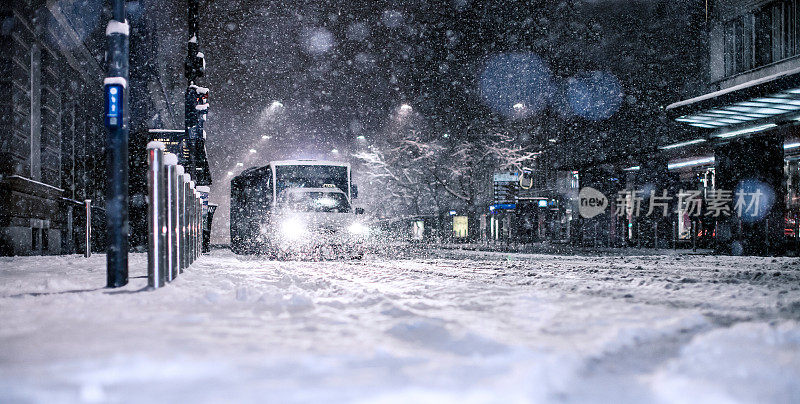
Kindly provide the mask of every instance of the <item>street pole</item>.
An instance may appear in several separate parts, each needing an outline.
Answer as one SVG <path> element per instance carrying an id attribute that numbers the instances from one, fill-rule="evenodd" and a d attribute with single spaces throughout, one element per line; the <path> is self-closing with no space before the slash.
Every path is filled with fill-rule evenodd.
<path id="1" fill-rule="evenodd" d="M 195 149 L 197 146 L 197 137 L 203 135 L 195 133 L 195 128 L 197 124 L 197 113 L 195 108 L 196 102 L 196 93 L 192 87 L 196 82 L 198 78 L 202 76 L 203 72 L 198 60 L 199 45 L 197 36 L 199 16 L 198 17 L 199 0 L 187 0 L 188 26 L 188 30 L 189 40 L 187 44 L 187 55 L 185 63 L 185 76 L 188 82 L 185 98 L 185 126 L 184 143 L 189 150 L 188 159 L 185 163 L 186 171 L 193 179 L 197 177 L 197 164 L 195 154 Z"/>
<path id="2" fill-rule="evenodd" d="M 113 16 L 106 29 L 107 47 L 107 74 L 104 82 L 105 98 L 105 125 L 107 129 L 107 173 L 106 202 L 107 226 L 107 286 L 112 288 L 124 286 L 128 283 L 128 181 L 128 105 L 129 47 L 129 27 L 126 20 L 124 0 L 111 0 Z"/>

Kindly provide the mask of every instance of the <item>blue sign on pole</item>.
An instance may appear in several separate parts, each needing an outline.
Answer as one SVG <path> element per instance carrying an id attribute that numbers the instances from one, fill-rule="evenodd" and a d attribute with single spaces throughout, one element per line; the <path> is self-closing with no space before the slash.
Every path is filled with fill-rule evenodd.
<path id="1" fill-rule="evenodd" d="M 512 203 L 500 203 L 489 206 L 491 211 L 500 210 L 513 210 L 516 208 L 516 204 Z"/>
<path id="2" fill-rule="evenodd" d="M 124 89 L 122 85 L 117 84 L 105 85 L 105 124 L 107 127 L 114 128 L 121 127 L 123 120 L 123 93 Z"/>

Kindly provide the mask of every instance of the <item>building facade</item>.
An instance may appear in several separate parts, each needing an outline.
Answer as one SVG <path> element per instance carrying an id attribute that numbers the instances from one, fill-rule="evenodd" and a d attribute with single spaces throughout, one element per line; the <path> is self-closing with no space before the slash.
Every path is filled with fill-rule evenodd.
<path id="1" fill-rule="evenodd" d="M 69 15 L 52 2 L 30 1 L 3 2 L 0 8 L 0 86 L 4 95 L 0 100 L 0 237 L 0 253 L 4 255 L 53 254 L 76 250 L 84 238 L 77 226 L 83 211 L 82 202 L 90 198 L 96 206 L 102 206 L 104 184 L 104 132 L 101 119 L 103 98 L 97 88 L 103 77 L 101 65 L 102 49 L 96 46 L 104 40 L 103 32 L 94 32 L 70 21 Z M 96 236 L 99 241 L 102 237 L 99 231 Z"/>
<path id="2" fill-rule="evenodd" d="M 800 0 L 743 1 L 721 0 L 711 3 L 708 34 L 709 52 L 708 76 L 712 90 L 671 104 L 666 108 L 669 115 L 677 121 L 692 128 L 687 137 L 675 143 L 662 145 L 662 154 L 683 172 L 682 179 L 705 194 L 732 191 L 735 199 L 731 203 L 740 205 L 739 195 L 765 195 L 766 202 L 756 218 L 747 219 L 735 214 L 725 218 L 696 218 L 692 235 L 708 238 L 718 251 L 734 253 L 771 254 L 796 250 L 797 218 L 797 141 L 800 131 Z M 750 200 L 745 208 L 758 208 Z"/>
<path id="3" fill-rule="evenodd" d="M 91 248 L 97 252 L 105 249 L 104 214 L 106 179 L 106 131 L 103 125 L 103 78 L 105 74 L 105 27 L 111 15 L 105 2 L 80 2 L 68 0 L 20 0 L 0 4 L 0 88 L 2 92 L 0 114 L 0 255 L 68 254 L 84 251 L 86 244 L 86 199 L 91 201 Z M 181 16 L 180 10 L 153 3 L 130 2 L 127 7 L 131 28 L 130 51 L 130 184 L 130 246 L 135 249 L 145 246 L 146 211 L 145 146 L 149 139 L 149 128 L 182 128 L 184 82 L 181 70 L 171 66 L 182 66 L 183 48 L 171 44 L 183 42 L 178 35 L 182 28 L 173 24 L 176 16 Z M 158 7 L 158 13 L 146 8 Z"/>

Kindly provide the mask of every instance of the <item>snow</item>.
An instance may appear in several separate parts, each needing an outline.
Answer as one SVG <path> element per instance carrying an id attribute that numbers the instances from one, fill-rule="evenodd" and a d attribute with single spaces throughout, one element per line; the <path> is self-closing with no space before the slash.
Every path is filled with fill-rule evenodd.
<path id="1" fill-rule="evenodd" d="M 189 40 L 188 42 L 191 43 L 197 43 L 197 39 L 196 35 L 193 35 Z"/>
<path id="2" fill-rule="evenodd" d="M 800 260 L 792 258 L 745 258 L 678 255 L 582 257 L 432 250 L 423 253 L 384 245 L 385 255 L 373 255 L 362 261 L 330 262 L 274 261 L 217 250 L 201 258 L 167 287 L 146 291 L 146 254 L 131 254 L 129 286 L 105 290 L 105 258 L 101 253 L 87 259 L 80 256 L 0 258 L 0 402 L 263 402 L 266 396 L 273 402 L 485 403 L 490 402 L 791 402 L 800 391 Z"/>
<path id="3" fill-rule="evenodd" d="M 209 105 L 210 104 L 199 104 L 195 106 L 195 109 L 199 111 L 203 111 L 208 109 Z"/>
<path id="4" fill-rule="evenodd" d="M 120 85 L 125 88 L 127 88 L 127 80 L 123 77 L 105 77 L 104 80 L 104 86 L 109 85 Z"/>
<path id="5" fill-rule="evenodd" d="M 199 192 L 210 193 L 210 187 L 208 186 L 197 186 L 196 189 Z"/>
<path id="6" fill-rule="evenodd" d="M 156 149 L 165 150 L 166 148 L 165 144 L 163 142 L 157 141 L 151 141 L 147 144 L 146 149 Z"/>
<path id="7" fill-rule="evenodd" d="M 209 89 L 205 87 L 198 86 L 193 84 L 188 87 L 195 89 L 195 91 L 199 94 L 207 94 L 209 91 Z"/>
<path id="8" fill-rule="evenodd" d="M 19 180 L 38 185 L 39 186 L 48 188 L 54 190 L 58 192 L 64 192 L 64 189 L 56 187 L 52 185 L 46 184 L 42 182 L 31 179 L 23 176 L 17 175 L 13 175 L 6 177 L 9 179 L 15 179 Z"/>
<path id="9" fill-rule="evenodd" d="M 800 67 L 792 69 L 786 70 L 778 73 L 766 76 L 733 86 L 720 90 L 685 100 L 673 103 L 667 106 L 666 110 L 675 109 L 684 106 L 714 98 L 730 93 L 742 90 L 775 80 L 784 77 L 794 75 L 800 73 Z"/>
<path id="10" fill-rule="evenodd" d="M 111 19 L 107 25 L 106 30 L 106 36 L 114 34 L 121 34 L 125 36 L 129 36 L 130 27 L 127 20 L 123 22 Z"/>
<path id="11" fill-rule="evenodd" d="M 166 152 L 168 153 L 164 153 L 164 164 L 167 165 L 177 165 L 178 163 L 178 156 L 173 153 Z"/>

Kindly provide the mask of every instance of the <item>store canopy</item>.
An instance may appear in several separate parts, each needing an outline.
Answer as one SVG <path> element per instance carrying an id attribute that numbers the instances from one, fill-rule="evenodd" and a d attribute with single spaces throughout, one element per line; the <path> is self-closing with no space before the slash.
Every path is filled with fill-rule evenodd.
<path id="1" fill-rule="evenodd" d="M 677 121 L 696 127 L 714 129 L 750 123 L 770 118 L 785 118 L 789 120 L 800 117 L 800 67 L 751 81 L 697 97 L 674 103 L 666 107 L 668 115 Z"/>

